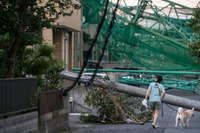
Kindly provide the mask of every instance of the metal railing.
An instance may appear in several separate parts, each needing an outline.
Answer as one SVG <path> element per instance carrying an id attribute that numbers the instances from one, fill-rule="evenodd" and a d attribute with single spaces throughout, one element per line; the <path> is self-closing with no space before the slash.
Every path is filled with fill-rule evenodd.
<path id="1" fill-rule="evenodd" d="M 113 72 L 119 72 L 128 73 L 125 75 L 120 76 L 118 81 L 121 83 L 127 84 L 142 85 L 149 85 L 150 83 L 155 81 L 156 74 L 157 75 L 162 75 L 164 80 L 163 80 L 162 84 L 167 88 L 174 88 L 186 90 L 193 91 L 199 94 L 200 94 L 200 86 L 198 81 L 199 81 L 198 77 L 200 76 L 200 72 L 179 71 L 163 71 L 145 70 L 129 70 L 111 69 L 98 69 L 98 72 L 106 72 L 104 73 Z M 95 70 L 93 69 L 85 69 L 86 72 L 92 72 Z M 80 68 L 74 68 L 71 70 L 76 71 L 80 71 Z"/>

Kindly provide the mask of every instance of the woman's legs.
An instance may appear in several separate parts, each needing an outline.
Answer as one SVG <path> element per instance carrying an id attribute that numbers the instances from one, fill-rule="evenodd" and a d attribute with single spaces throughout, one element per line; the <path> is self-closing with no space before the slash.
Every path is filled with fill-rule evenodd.
<path id="1" fill-rule="evenodd" d="M 153 115 L 153 119 L 154 117 L 153 123 L 157 124 L 157 120 L 159 112 L 159 110 L 154 110 Z"/>

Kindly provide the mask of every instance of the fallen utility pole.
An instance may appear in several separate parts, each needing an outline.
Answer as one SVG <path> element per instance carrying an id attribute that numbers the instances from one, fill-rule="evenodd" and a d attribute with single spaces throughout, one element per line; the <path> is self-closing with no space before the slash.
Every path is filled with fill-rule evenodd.
<path id="1" fill-rule="evenodd" d="M 165 96 L 165 103 L 167 103 L 173 105 L 190 109 L 194 107 L 196 111 L 200 111 L 200 101 L 198 100 L 193 100 L 186 98 L 185 98 L 178 96 L 167 94 Z M 136 96 L 144 98 L 147 90 L 143 88 L 137 87 L 132 86 L 124 84 L 114 82 L 114 90 L 124 93 L 134 95 L 132 96 Z M 74 80 L 76 79 L 78 75 L 75 73 L 65 71 L 60 74 L 62 75 L 64 79 L 70 80 Z M 99 86 L 108 89 L 111 85 L 109 81 L 105 81 L 99 80 L 100 81 L 94 80 L 93 85 Z M 91 77 L 86 76 L 82 76 L 79 81 L 79 82 L 84 83 L 86 83 Z M 113 84 L 112 85 L 113 87 Z"/>

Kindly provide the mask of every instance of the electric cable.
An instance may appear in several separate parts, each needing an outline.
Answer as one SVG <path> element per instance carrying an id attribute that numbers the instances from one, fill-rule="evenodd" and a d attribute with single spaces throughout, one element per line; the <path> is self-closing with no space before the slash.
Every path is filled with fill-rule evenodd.
<path id="1" fill-rule="evenodd" d="M 111 31 L 115 22 L 116 15 L 115 17 L 116 13 L 119 3 L 120 0 L 118 0 L 114 10 L 113 10 L 112 14 L 112 18 L 110 22 L 108 32 L 107 31 L 105 42 L 103 47 L 102 52 L 98 61 L 98 64 L 97 64 L 94 72 L 91 79 L 90 78 L 90 82 L 89 80 L 85 85 L 87 87 L 91 85 L 92 84 L 98 70 L 102 59 L 104 55 L 105 50 L 108 42 L 109 37 L 111 33 Z"/>
<path id="2" fill-rule="evenodd" d="M 85 61 L 84 62 L 83 66 L 77 78 L 73 83 L 72 85 L 66 88 L 63 88 L 62 91 L 63 95 L 66 96 L 68 91 L 72 89 L 78 82 L 87 64 L 89 58 L 91 54 L 91 52 L 97 40 L 97 38 L 102 28 L 103 24 L 105 20 L 105 15 L 106 17 L 109 1 L 110 0 L 107 0 L 106 3 L 106 4 L 103 16 L 102 17 L 101 21 L 98 27 L 98 29 L 96 33 L 95 37 L 89 50 Z"/>

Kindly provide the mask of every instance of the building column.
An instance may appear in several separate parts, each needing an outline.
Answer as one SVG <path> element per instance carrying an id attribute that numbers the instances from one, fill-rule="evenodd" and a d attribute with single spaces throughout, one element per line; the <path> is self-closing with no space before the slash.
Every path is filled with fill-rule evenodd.
<path id="1" fill-rule="evenodd" d="M 63 54 L 64 66 L 65 70 L 69 70 L 70 68 L 70 63 L 69 59 L 70 55 L 70 46 L 69 48 L 70 42 L 70 35 L 68 31 L 64 31 L 63 34 L 64 32 L 64 39 L 63 50 Z"/>

